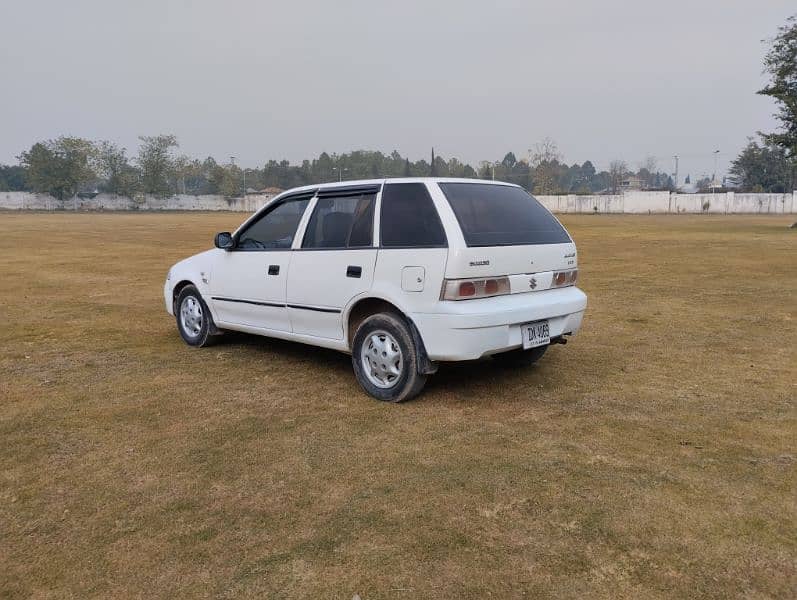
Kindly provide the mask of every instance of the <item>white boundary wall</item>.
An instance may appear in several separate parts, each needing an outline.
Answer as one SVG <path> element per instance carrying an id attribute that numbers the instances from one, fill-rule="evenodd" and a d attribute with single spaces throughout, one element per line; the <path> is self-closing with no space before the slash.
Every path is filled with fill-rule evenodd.
<path id="1" fill-rule="evenodd" d="M 271 195 L 248 195 L 244 197 L 228 199 L 217 195 L 178 195 L 164 198 L 148 195 L 130 197 L 111 194 L 100 194 L 90 200 L 77 197 L 61 201 L 46 194 L 38 194 L 27 192 L 0 192 L 0 209 L 17 210 L 73 210 L 94 211 L 113 210 L 142 211 L 184 210 L 254 212 L 275 196 Z"/>
<path id="2" fill-rule="evenodd" d="M 536 196 L 538 200 L 554 213 L 607 213 L 630 214 L 675 213 L 744 214 L 785 214 L 797 212 L 797 192 L 789 194 L 743 193 L 732 192 L 712 194 L 678 194 L 667 192 L 631 191 L 616 195 L 583 195 Z"/>
<path id="3" fill-rule="evenodd" d="M 743 214 L 785 214 L 797 212 L 797 192 L 789 194 L 736 193 L 732 192 L 712 194 L 672 194 L 668 192 L 631 191 L 616 195 L 580 195 L 536 196 L 546 207 L 557 213 L 606 213 L 629 214 L 675 213 Z M 130 197 L 107 194 L 100 194 L 91 199 L 76 198 L 60 201 L 48 195 L 25 192 L 0 192 L 0 209 L 15 210 L 134 210 L 147 211 L 183 210 L 254 212 L 274 196 L 268 195 L 249 195 L 245 197 L 228 199 L 217 195 L 179 195 L 163 198 L 146 195 Z"/>

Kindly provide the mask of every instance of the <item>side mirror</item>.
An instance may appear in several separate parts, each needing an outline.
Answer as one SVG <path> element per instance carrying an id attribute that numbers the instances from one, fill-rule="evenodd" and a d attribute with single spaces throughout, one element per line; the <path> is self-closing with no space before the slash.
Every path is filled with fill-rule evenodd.
<path id="1" fill-rule="evenodd" d="M 220 249 L 229 250 L 233 247 L 233 239 L 231 233 L 227 232 L 221 232 L 216 234 L 214 241 L 215 246 Z"/>

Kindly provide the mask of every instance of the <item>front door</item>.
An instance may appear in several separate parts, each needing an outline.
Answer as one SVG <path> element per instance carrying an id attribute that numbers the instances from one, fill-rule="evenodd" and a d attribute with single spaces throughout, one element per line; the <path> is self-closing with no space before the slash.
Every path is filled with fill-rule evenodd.
<path id="1" fill-rule="evenodd" d="M 301 247 L 293 252 L 287 285 L 287 304 L 293 332 L 331 339 L 343 339 L 342 311 L 353 298 L 371 288 L 378 249 L 373 246 L 373 225 L 375 201 L 379 185 L 358 188 L 321 190 L 306 229 Z"/>
<path id="2" fill-rule="evenodd" d="M 289 198 L 272 207 L 252 222 L 234 236 L 234 248 L 220 255 L 214 265 L 210 283 L 212 303 L 219 322 L 279 331 L 290 331 L 290 323 L 286 306 L 286 290 L 289 267 L 291 260 L 291 247 L 296 230 L 310 199 L 306 196 L 299 198 Z"/>

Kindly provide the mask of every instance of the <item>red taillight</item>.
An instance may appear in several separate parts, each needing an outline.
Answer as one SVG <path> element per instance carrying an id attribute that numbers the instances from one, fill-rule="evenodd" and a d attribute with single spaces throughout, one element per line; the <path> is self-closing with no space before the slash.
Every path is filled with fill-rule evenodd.
<path id="1" fill-rule="evenodd" d="M 464 297 L 468 297 L 476 295 L 476 288 L 474 283 L 470 281 L 460 283 L 459 289 L 459 296 Z"/>
<path id="2" fill-rule="evenodd" d="M 489 279 L 457 280 L 444 280 L 441 295 L 441 300 L 458 300 L 480 298 L 502 295 L 510 293 L 510 286 L 508 277 L 498 277 Z"/>

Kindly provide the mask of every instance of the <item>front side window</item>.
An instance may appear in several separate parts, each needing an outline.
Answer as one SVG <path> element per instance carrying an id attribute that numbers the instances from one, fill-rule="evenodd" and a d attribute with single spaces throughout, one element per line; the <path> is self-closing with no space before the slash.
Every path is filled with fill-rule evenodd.
<path id="1" fill-rule="evenodd" d="M 371 192 L 357 195 L 319 197 L 307 227 L 302 246 L 304 248 L 328 248 L 333 249 L 370 247 L 372 243 L 374 208 L 376 194 Z"/>
<path id="2" fill-rule="evenodd" d="M 289 249 L 292 244 L 298 225 L 311 198 L 307 197 L 302 199 L 288 200 L 278 205 L 251 224 L 238 236 L 236 250 Z"/>
<path id="3" fill-rule="evenodd" d="M 384 187 L 381 201 L 380 234 L 381 246 L 386 247 L 445 247 L 447 243 L 445 233 L 433 202 L 424 183 L 387 183 Z"/>
<path id="4" fill-rule="evenodd" d="M 521 188 L 513 186 L 471 183 L 439 183 L 440 187 L 446 196 L 459 223 L 466 243 L 469 247 L 488 246 L 554 244 L 571 242 L 569 235 L 553 215 L 534 198 Z"/>

